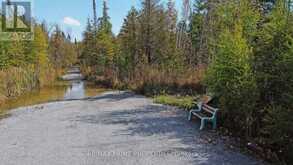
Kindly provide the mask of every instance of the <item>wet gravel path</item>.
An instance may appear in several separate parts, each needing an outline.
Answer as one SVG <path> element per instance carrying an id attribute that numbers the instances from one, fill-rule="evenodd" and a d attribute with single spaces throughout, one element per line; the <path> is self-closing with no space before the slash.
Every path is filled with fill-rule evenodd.
<path id="1" fill-rule="evenodd" d="M 0 164 L 7 165 L 249 165 L 260 164 L 262 163 L 250 157 L 228 149 L 224 145 L 220 143 L 215 144 L 203 143 L 200 136 L 206 132 L 199 132 L 197 122 L 189 122 L 186 120 L 187 114 L 181 110 L 172 107 L 159 105 L 155 104 L 149 99 L 129 93 L 121 92 L 109 92 L 88 100 L 51 103 L 18 109 L 11 112 L 11 116 L 0 121 Z"/>

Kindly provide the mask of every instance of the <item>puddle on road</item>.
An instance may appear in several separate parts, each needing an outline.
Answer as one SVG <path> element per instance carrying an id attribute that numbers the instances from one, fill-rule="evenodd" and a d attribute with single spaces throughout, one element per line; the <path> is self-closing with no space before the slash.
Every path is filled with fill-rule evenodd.
<path id="1" fill-rule="evenodd" d="M 100 88 L 95 86 L 95 85 L 88 83 L 84 81 L 73 81 L 69 82 L 59 82 L 55 85 L 50 87 L 45 87 L 38 90 L 34 90 L 14 99 L 9 99 L 4 102 L 5 103 L 0 104 L 0 113 L 12 109 L 39 104 L 58 100 L 63 100 L 82 99 L 82 98 L 95 96 L 105 91 L 106 91 L 106 89 Z"/>
<path id="2" fill-rule="evenodd" d="M 94 85 L 90 83 L 88 83 L 84 81 L 73 81 L 69 83 L 71 84 L 67 87 L 67 88 L 63 98 L 65 100 L 70 100 L 81 99 L 89 97 L 92 97 L 97 95 L 101 93 L 106 91 L 106 89 L 97 87 Z"/>
<path id="3" fill-rule="evenodd" d="M 86 95 L 85 92 L 84 82 L 82 81 L 73 81 L 70 86 L 71 87 L 68 87 L 65 93 L 64 99 L 66 100 L 79 99 L 85 98 Z"/>

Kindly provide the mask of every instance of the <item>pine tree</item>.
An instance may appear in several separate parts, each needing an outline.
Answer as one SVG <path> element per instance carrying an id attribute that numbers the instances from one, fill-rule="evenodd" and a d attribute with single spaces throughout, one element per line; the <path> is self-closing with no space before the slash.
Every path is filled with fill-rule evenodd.
<path id="1" fill-rule="evenodd" d="M 191 21 L 189 27 L 189 32 L 188 30 L 191 39 L 192 45 L 192 50 L 193 48 L 189 62 L 190 63 L 197 64 L 201 64 L 208 60 L 207 59 L 203 59 L 207 56 L 201 57 L 200 56 L 200 49 L 204 43 L 202 41 L 203 30 L 204 22 L 204 17 L 206 16 L 206 12 L 205 11 L 207 10 L 206 5 L 206 1 L 204 0 L 196 0 L 194 4 L 193 11 L 191 14 Z"/>
<path id="2" fill-rule="evenodd" d="M 255 49 L 255 53 L 254 66 L 256 74 L 258 88 L 261 94 L 260 101 L 260 107 L 262 107 L 266 113 L 265 124 L 265 128 L 263 131 L 268 138 L 266 138 L 268 144 L 273 145 L 284 152 L 280 156 L 285 159 L 292 162 L 293 160 L 290 156 L 293 152 L 293 147 L 292 142 L 293 132 L 292 128 L 293 114 L 292 110 L 293 106 L 292 102 L 293 96 L 293 84 L 291 80 L 293 79 L 293 23 L 292 14 L 288 8 L 286 0 L 282 0 L 277 2 L 270 15 L 266 18 L 266 22 L 262 27 L 258 35 L 257 43 Z"/>
<path id="3" fill-rule="evenodd" d="M 98 22 L 97 16 L 96 5 L 96 0 L 93 0 L 93 18 L 94 16 L 93 21 L 93 29 L 95 34 L 96 34 Z"/>
<path id="4" fill-rule="evenodd" d="M 80 62 L 84 65 L 92 66 L 90 64 L 90 62 L 91 60 L 89 58 L 93 49 L 94 45 L 94 36 L 92 26 L 89 18 L 88 17 L 87 22 L 86 29 L 84 33 L 83 34 L 82 48 L 82 52 L 79 58 Z"/>
<path id="5" fill-rule="evenodd" d="M 183 61 L 181 57 L 180 56 L 180 50 L 179 52 L 176 48 L 176 41 L 177 23 L 177 17 L 178 13 L 176 9 L 175 8 L 175 3 L 173 0 L 169 0 L 167 4 L 167 8 L 166 15 L 167 19 L 166 19 L 168 27 L 167 28 L 167 45 L 165 53 L 167 57 L 165 64 L 166 63 L 167 63 L 167 67 L 165 67 L 171 69 L 169 70 L 176 69 L 174 70 L 181 68 L 183 64 Z"/>
<path id="6" fill-rule="evenodd" d="M 110 77 L 110 73 L 104 73 L 107 72 L 112 72 L 114 69 L 114 57 L 116 53 L 115 52 L 116 50 L 114 42 L 115 42 L 114 37 L 112 31 L 112 25 L 110 21 L 110 16 L 109 18 L 108 12 L 109 8 L 107 7 L 107 3 L 105 0 L 103 3 L 103 15 L 99 19 L 98 31 L 96 41 L 97 65 L 97 72 L 103 74 L 108 74 L 105 76 Z"/>
<path id="7" fill-rule="evenodd" d="M 110 21 L 110 16 L 109 18 L 108 11 L 109 9 L 107 5 L 107 2 L 104 0 L 103 3 L 103 12 L 102 17 L 99 18 L 99 26 L 98 24 L 99 32 L 101 32 L 102 31 L 109 35 L 112 35 L 112 25 Z"/>
<path id="8" fill-rule="evenodd" d="M 156 33 L 157 26 L 157 22 L 159 7 L 159 0 L 146 0 L 142 1 L 142 10 L 140 11 L 139 22 L 140 23 L 139 40 L 141 48 L 141 52 L 145 57 L 149 65 L 155 61 L 155 49 L 156 51 L 155 44 L 155 37 L 157 37 L 153 34 L 158 34 L 160 33 Z"/>
<path id="9" fill-rule="evenodd" d="M 120 78 L 125 77 L 126 74 L 131 80 L 134 76 L 134 74 L 140 59 L 138 53 L 137 37 L 138 23 L 138 11 L 133 7 L 132 7 L 124 21 L 123 25 L 119 34 L 118 37 L 120 48 L 120 53 L 118 61 L 117 60 L 120 70 Z"/>
<path id="10" fill-rule="evenodd" d="M 277 86 L 274 84 L 279 83 L 279 78 L 273 75 L 280 75 L 279 73 L 281 68 L 279 61 L 283 59 L 291 48 L 290 41 L 292 36 L 290 36 L 290 30 L 293 28 L 290 28 L 290 20 L 288 23 L 287 18 L 286 10 L 284 7 L 284 1 L 280 1 L 279 3 L 272 13 L 267 19 L 267 23 L 263 25 L 262 29 L 258 35 L 259 37 L 255 50 L 256 54 L 255 59 L 255 67 L 257 71 L 257 76 L 260 82 L 259 86 L 262 92 L 262 98 L 265 102 L 270 103 L 277 102 L 284 99 L 283 97 L 282 99 L 283 91 L 279 89 L 285 86 Z"/>

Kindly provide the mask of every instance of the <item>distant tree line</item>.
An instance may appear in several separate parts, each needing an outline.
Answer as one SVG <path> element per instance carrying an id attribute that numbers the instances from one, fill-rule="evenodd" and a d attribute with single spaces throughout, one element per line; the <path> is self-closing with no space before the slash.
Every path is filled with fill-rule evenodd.
<path id="1" fill-rule="evenodd" d="M 35 22 L 34 29 L 34 39 L 25 41 L 14 38 L 6 41 L 2 40 L 0 42 L 0 103 L 6 99 L 12 97 L 16 97 L 28 91 L 48 85 L 52 85 L 62 70 L 76 62 L 77 54 L 75 50 L 77 49 L 77 44 L 72 43 L 70 35 L 66 36 L 64 32 L 62 32 L 58 26 L 53 26 L 50 33 L 45 23 L 40 24 Z"/>

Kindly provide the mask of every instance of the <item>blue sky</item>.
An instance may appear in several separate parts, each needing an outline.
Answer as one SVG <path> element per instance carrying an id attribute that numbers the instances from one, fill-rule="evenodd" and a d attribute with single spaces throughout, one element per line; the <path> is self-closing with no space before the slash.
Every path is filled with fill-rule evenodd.
<path id="1" fill-rule="evenodd" d="M 55 24 L 59 24 L 65 32 L 70 33 L 74 37 L 76 37 L 79 41 L 82 37 L 82 33 L 85 28 L 88 16 L 92 18 L 92 0 L 33 0 L 33 9 L 34 17 L 40 22 L 45 20 L 50 28 Z M 142 0 L 108 0 L 109 13 L 113 27 L 113 31 L 116 35 L 118 33 L 125 17 L 127 13 L 132 6 L 139 8 Z M 98 16 L 101 16 L 102 4 L 102 0 L 97 0 L 97 10 Z M 180 9 L 182 0 L 175 0 L 177 8 Z M 164 2 L 164 0 L 161 1 Z"/>

